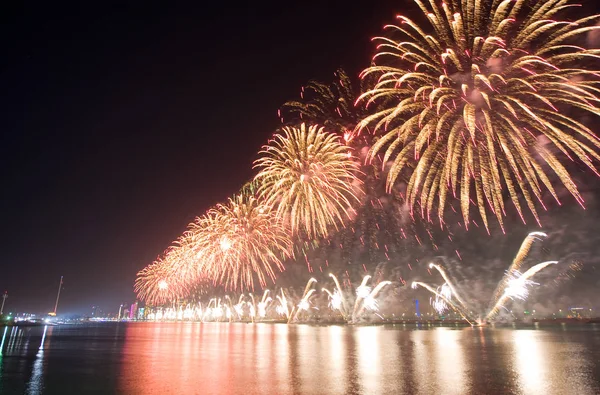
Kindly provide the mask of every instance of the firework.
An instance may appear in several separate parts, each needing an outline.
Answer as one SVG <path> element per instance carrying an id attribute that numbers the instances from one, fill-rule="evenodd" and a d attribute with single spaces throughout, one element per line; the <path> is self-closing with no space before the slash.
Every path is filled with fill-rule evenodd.
<path id="1" fill-rule="evenodd" d="M 434 298 L 430 298 L 430 303 L 435 310 L 440 314 L 447 310 L 448 306 L 445 301 L 445 299 L 450 300 L 452 296 L 452 292 L 449 286 L 446 283 L 436 289 L 436 294 Z"/>
<path id="2" fill-rule="evenodd" d="M 548 261 L 537 264 L 521 274 L 520 270 L 523 265 L 534 242 L 548 236 L 542 232 L 530 232 L 522 243 L 514 259 L 494 292 L 484 320 L 477 320 L 481 323 L 492 320 L 509 299 L 518 299 L 525 300 L 529 294 L 529 288 L 534 285 L 539 285 L 530 279 L 539 272 L 550 265 L 557 264 L 557 261 Z M 472 325 L 475 321 L 467 305 L 454 286 L 451 278 L 442 266 L 430 262 L 429 268 L 434 268 L 440 273 L 445 283 L 436 289 L 429 285 L 419 282 L 413 282 L 413 288 L 420 286 L 431 292 L 435 297 L 430 299 L 432 307 L 440 314 L 449 307 L 458 313 Z M 457 301 L 452 300 L 453 296 Z"/>
<path id="3" fill-rule="evenodd" d="M 265 318 L 267 313 L 267 308 L 269 304 L 272 300 L 272 298 L 268 296 L 268 295 L 270 291 L 268 289 L 264 291 L 263 296 L 257 307 L 258 309 L 258 314 L 259 318 Z"/>
<path id="4" fill-rule="evenodd" d="M 256 314 L 256 302 L 253 294 L 251 293 L 249 294 L 251 302 L 252 303 L 247 303 L 249 307 L 249 315 L 253 323 L 255 322 Z"/>
<path id="5" fill-rule="evenodd" d="M 355 215 L 350 223 L 335 236 L 342 251 L 342 259 L 352 261 L 356 260 L 368 264 L 392 259 L 393 254 L 402 251 L 406 256 L 406 244 L 413 242 L 419 243 L 426 238 L 430 239 L 434 248 L 433 237 L 426 222 L 414 216 L 407 210 L 404 196 L 399 189 L 388 195 L 385 186 L 385 180 L 379 159 L 367 161 L 367 153 L 372 143 L 369 135 L 356 136 L 352 133 L 359 121 L 369 115 L 365 108 L 353 105 L 363 87 L 355 82 L 341 69 L 335 73 L 336 79 L 331 83 L 311 81 L 303 88 L 300 99 L 287 102 L 283 105 L 280 114 L 284 123 L 288 125 L 296 126 L 304 122 L 311 124 L 323 125 L 327 131 L 335 131 L 356 155 L 360 164 L 358 175 L 361 181 L 361 202 L 353 206 Z M 307 253 L 305 248 L 302 253 Z"/>
<path id="6" fill-rule="evenodd" d="M 180 237 L 156 261 L 139 272 L 135 281 L 134 290 L 140 299 L 151 305 L 158 305 L 173 302 L 177 299 L 187 297 L 197 293 L 203 293 L 209 280 L 200 265 L 202 253 L 198 248 L 198 237 L 206 231 L 198 217 L 195 222 L 188 225 L 188 230 Z"/>
<path id="7" fill-rule="evenodd" d="M 458 302 L 462 307 L 466 309 L 466 305 L 458 293 L 455 289 L 449 277 L 443 267 L 434 263 L 430 263 L 430 268 L 435 268 L 439 272 L 446 283 L 442 287 L 442 291 L 441 293 L 450 298 L 450 295 L 454 295 Z M 447 288 L 445 290 L 444 286 Z"/>
<path id="8" fill-rule="evenodd" d="M 344 138 L 347 142 L 351 140 L 352 132 L 361 119 L 367 115 L 366 109 L 353 105 L 359 94 L 360 89 L 356 88 L 348 74 L 343 69 L 338 69 L 335 74 L 336 79 L 333 83 L 329 84 L 313 80 L 303 87 L 300 100 L 295 100 L 284 103 L 280 112 L 282 122 L 295 125 L 305 122 L 322 125 L 328 130 L 334 131 Z"/>
<path id="9" fill-rule="evenodd" d="M 490 310 L 485 319 L 489 320 L 495 317 L 504 304 L 509 299 L 519 299 L 523 300 L 526 299 L 529 293 L 527 287 L 538 284 L 530 280 L 533 276 L 543 269 L 550 265 L 557 264 L 559 261 L 546 261 L 538 264 L 532 267 L 522 274 L 516 270 L 509 271 L 507 274 L 505 283 L 506 285 L 503 291 L 503 295 L 498 300 Z"/>
<path id="10" fill-rule="evenodd" d="M 330 307 L 335 310 L 340 310 L 341 312 L 342 306 L 342 297 L 340 293 L 336 291 L 331 295 L 330 303 Z"/>
<path id="11" fill-rule="evenodd" d="M 283 225 L 271 211 L 254 196 L 252 189 L 248 187 L 239 194 L 230 199 L 227 205 L 218 205 L 196 221 L 201 230 L 196 238 L 196 246 L 202 253 L 202 260 L 201 269 L 210 277 L 227 288 L 234 289 L 243 288 L 254 289 L 254 279 L 257 278 L 261 286 L 265 286 L 268 278 L 274 281 L 277 272 L 284 269 L 283 260 L 291 255 L 292 243 Z"/>
<path id="12" fill-rule="evenodd" d="M 363 71 L 362 78 L 375 78 L 376 83 L 357 100 L 374 112 L 360 122 L 356 130 L 360 132 L 369 125 L 378 137 L 370 152 L 371 157 L 384 150 L 384 163 L 391 162 L 386 184 L 390 189 L 404 168 L 412 168 L 406 195 L 411 207 L 420 206 L 422 214 L 428 217 L 437 204 L 437 214 L 442 224 L 448 197 L 458 195 L 465 226 L 469 224 L 470 202 L 474 201 L 487 229 L 489 210 L 502 226 L 505 210 L 503 196 L 505 190 L 523 221 L 522 199 L 538 222 L 537 203 L 543 207 L 542 192 L 546 189 L 558 200 L 551 177 L 552 172 L 581 205 L 583 200 L 563 161 L 578 158 L 597 174 L 593 161 L 599 159 L 600 142 L 591 130 L 564 111 L 570 108 L 598 115 L 598 71 L 580 68 L 585 60 L 598 61 L 600 50 L 589 50 L 569 43 L 575 38 L 600 26 L 591 26 L 600 16 L 591 16 L 572 22 L 556 19 L 555 14 L 570 6 L 569 0 L 524 0 L 484 2 L 477 0 L 449 1 L 439 7 L 435 0 L 417 1 L 431 26 L 431 34 L 406 17 L 400 16 L 399 26 L 386 26 L 390 36 L 374 39 L 379 43 L 373 66 Z"/>
<path id="13" fill-rule="evenodd" d="M 356 294 L 357 298 L 356 298 L 352 314 L 352 317 L 356 317 L 361 301 L 365 298 L 370 294 L 371 288 L 366 285 L 368 281 L 371 277 L 370 275 L 367 275 L 363 277 L 363 278 L 360 285 L 358 286 L 356 290 Z"/>
<path id="14" fill-rule="evenodd" d="M 243 307 L 245 302 L 243 300 L 243 295 L 241 295 L 239 300 L 237 304 L 233 306 L 233 309 L 237 315 L 239 320 L 243 319 L 244 314 L 243 309 Z"/>
<path id="15" fill-rule="evenodd" d="M 298 315 L 303 311 L 308 311 L 310 307 L 310 299 L 313 295 L 315 293 L 315 289 L 310 289 L 304 296 L 300 301 L 294 314 L 293 317 L 292 321 L 297 321 Z"/>
<path id="16" fill-rule="evenodd" d="M 327 132 L 317 126 L 307 126 L 303 124 L 298 127 L 284 127 L 260 153 L 260 158 L 254 162 L 259 171 L 255 179 L 260 185 L 259 194 L 276 213 L 278 218 L 285 218 L 293 234 L 303 233 L 310 238 L 328 235 L 328 227 L 332 226 L 337 230 L 349 218 L 352 203 L 358 201 L 354 185 L 358 182 L 355 177 L 358 167 L 347 146 L 342 143 L 336 135 Z"/>
<path id="17" fill-rule="evenodd" d="M 340 305 L 337 309 L 341 312 L 343 317 L 347 320 L 348 309 L 345 298 L 342 296 L 344 295 L 342 289 L 338 280 L 336 276 L 332 273 L 328 275 L 333 279 L 336 286 L 337 291 L 333 293 L 335 294 L 338 293 L 340 301 Z"/>
<path id="18" fill-rule="evenodd" d="M 382 281 L 367 295 L 363 298 L 363 302 L 357 313 L 351 318 L 354 322 L 362 313 L 365 308 L 369 310 L 374 312 L 378 311 L 379 307 L 376 298 L 381 290 L 386 286 L 391 284 L 391 281 Z"/>
<path id="19" fill-rule="evenodd" d="M 523 241 L 516 255 L 508 269 L 507 274 L 498 284 L 493 294 L 490 306 L 498 305 L 499 300 L 503 295 L 508 282 L 510 279 L 510 273 L 519 272 L 532 246 L 535 241 L 547 237 L 547 234 L 542 232 L 530 232 Z M 493 307 L 489 310 L 492 311 Z"/>
<path id="20" fill-rule="evenodd" d="M 364 299 L 363 304 L 363 308 L 366 308 L 367 310 L 374 311 L 378 311 L 378 305 L 377 300 L 370 296 L 366 296 L 368 297 Z"/>
<path id="21" fill-rule="evenodd" d="M 276 310 L 279 315 L 284 315 L 289 321 L 290 317 L 290 312 L 289 312 L 287 299 L 284 293 L 283 289 L 281 289 L 281 296 L 277 295 L 276 297 L 280 304 L 276 306 Z"/>
<path id="22" fill-rule="evenodd" d="M 310 278 L 307 283 L 304 290 L 303 295 L 298 306 L 293 309 L 288 320 L 288 324 L 289 323 L 296 321 L 299 313 L 304 310 L 304 311 L 308 310 L 309 306 L 310 306 L 309 301 L 310 298 L 316 290 L 311 289 L 313 283 L 315 283 L 318 281 L 314 278 Z"/>
<path id="23" fill-rule="evenodd" d="M 426 289 L 444 302 L 463 317 L 463 319 L 471 325 L 475 325 L 475 320 L 470 317 L 469 313 L 454 303 L 448 298 L 444 294 L 440 293 L 435 289 L 429 285 L 425 283 L 414 281 L 411 288 L 416 289 L 420 286 Z"/>
<path id="24" fill-rule="evenodd" d="M 149 305 L 155 306 L 169 303 L 188 295 L 192 282 L 199 279 L 195 270 L 190 270 L 190 268 L 179 261 L 173 262 L 162 257 L 137 273 L 134 289 L 139 299 L 144 301 Z M 166 256 L 170 256 L 167 251 Z"/>
<path id="25" fill-rule="evenodd" d="M 335 310 L 339 310 L 343 315 L 342 306 L 342 298 L 341 294 L 337 291 L 332 292 L 325 288 L 321 288 L 323 292 L 327 293 L 329 300 L 329 305 L 330 309 Z"/>

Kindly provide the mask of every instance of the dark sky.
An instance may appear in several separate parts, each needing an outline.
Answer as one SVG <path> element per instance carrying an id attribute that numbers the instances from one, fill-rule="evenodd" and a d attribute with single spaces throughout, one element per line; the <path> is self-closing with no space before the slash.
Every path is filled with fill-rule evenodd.
<path id="1" fill-rule="evenodd" d="M 0 258 L 0 288 L 9 292 L 6 310 L 51 311 L 60 275 L 66 277 L 59 311 L 86 313 L 94 303 L 106 310 L 116 310 L 120 302 L 133 300 L 132 286 L 136 272 L 152 261 L 199 214 L 236 191 L 252 175 L 251 164 L 257 151 L 278 125 L 276 111 L 284 101 L 297 97 L 301 85 L 311 78 L 329 79 L 337 67 L 343 66 L 355 73 L 368 63 L 373 48 L 369 40 L 406 3 L 402 1 L 353 2 L 312 0 L 269 4 L 262 2 L 216 2 L 177 6 L 170 2 L 157 6 L 143 2 L 115 5 L 104 2 L 85 2 L 82 7 L 61 6 L 54 2 L 20 8 L 1 6 L 0 15 L 0 69 L 2 128 L 0 145 L 2 254 Z"/>
<path id="2" fill-rule="evenodd" d="M 283 102 L 297 97 L 301 86 L 310 79 L 329 80 L 340 65 L 356 75 L 368 63 L 374 48 L 369 38 L 380 33 L 383 24 L 393 22 L 395 13 L 414 14 L 416 6 L 408 0 L 358 2 L 305 0 L 272 4 L 265 2 L 200 2 L 195 6 L 163 2 L 160 6 L 144 2 L 128 3 L 84 2 L 78 7 L 50 2 L 27 2 L 27 6 L 0 5 L 0 94 L 2 117 L 0 148 L 1 199 L 0 214 L 1 243 L 0 268 L 0 290 L 8 290 L 7 311 L 45 312 L 52 309 L 60 276 L 66 276 L 59 313 L 89 313 L 93 304 L 107 311 L 116 311 L 120 303 L 134 301 L 132 287 L 136 272 L 146 266 L 174 240 L 194 217 L 237 191 L 253 175 L 251 165 L 259 148 L 278 127 L 277 109 Z M 589 226 L 578 234 L 554 221 L 556 233 L 573 235 L 562 242 L 574 244 L 563 253 L 585 248 L 571 240 L 584 239 L 590 245 Z M 563 214 L 565 218 L 579 218 L 579 212 Z M 514 238 L 520 240 L 527 230 L 523 228 Z M 594 8 L 593 0 L 586 0 L 587 10 Z"/>

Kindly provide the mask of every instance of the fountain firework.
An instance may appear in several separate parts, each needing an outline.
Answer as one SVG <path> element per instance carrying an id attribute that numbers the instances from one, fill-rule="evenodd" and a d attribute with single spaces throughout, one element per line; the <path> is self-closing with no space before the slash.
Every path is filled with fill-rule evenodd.
<path id="1" fill-rule="evenodd" d="M 512 273 L 519 272 L 522 265 L 535 241 L 547 237 L 547 234 L 543 232 L 530 232 L 523 241 L 513 261 L 508 269 L 507 274 L 499 283 L 494 292 L 492 301 L 490 305 L 495 307 L 498 303 L 498 301 L 502 296 L 507 285 L 507 281 L 510 279 L 509 274 Z M 493 307 L 489 310 L 492 311 Z"/>
<path id="2" fill-rule="evenodd" d="M 269 292 L 271 292 L 267 289 L 263 292 L 263 296 L 257 307 L 258 313 L 258 318 L 263 320 L 266 316 L 268 304 L 272 301 L 272 298 L 268 296 Z"/>
<path id="3" fill-rule="evenodd" d="M 383 281 L 376 285 L 374 289 L 368 286 L 367 283 L 371 277 L 370 275 L 365 275 L 359 286 L 356 290 L 356 298 L 352 314 L 348 323 L 356 323 L 361 316 L 365 309 L 377 313 L 379 307 L 376 298 L 379 293 L 383 288 L 392 283 L 389 281 Z"/>
<path id="4" fill-rule="evenodd" d="M 343 316 L 342 307 L 342 298 L 340 294 L 337 290 L 332 293 L 332 292 L 325 288 L 322 288 L 322 292 L 323 291 L 328 294 L 329 300 L 329 306 L 331 310 L 336 310 L 340 311 Z"/>
<path id="5" fill-rule="evenodd" d="M 280 304 L 276 307 L 277 312 L 281 315 L 284 315 L 288 321 L 290 318 L 290 312 L 289 312 L 287 299 L 284 293 L 284 289 L 281 289 L 281 296 L 277 295 L 276 296 Z"/>
<path id="6" fill-rule="evenodd" d="M 441 266 L 434 263 L 430 263 L 430 268 L 434 268 L 440 273 L 442 277 L 445 281 L 449 292 L 449 295 L 454 295 L 457 301 L 463 309 L 466 309 L 466 305 L 464 301 L 462 299 L 450 280 L 450 279 L 445 270 Z"/>
<path id="7" fill-rule="evenodd" d="M 354 323 L 361 315 L 365 308 L 369 310 L 374 312 L 378 311 L 378 304 L 376 298 L 380 291 L 386 286 L 391 284 L 391 281 L 381 281 L 363 300 L 363 302 L 356 315 L 351 318 Z"/>
<path id="8" fill-rule="evenodd" d="M 449 286 L 447 284 L 443 284 L 442 286 L 437 288 L 435 297 L 430 298 L 430 303 L 434 309 L 439 313 L 437 314 L 442 314 L 448 307 L 445 301 L 439 296 L 437 294 L 443 295 L 446 299 L 451 299 L 452 293 Z"/>
<path id="9" fill-rule="evenodd" d="M 333 279 L 336 286 L 337 292 L 339 296 L 340 301 L 340 305 L 338 309 L 341 313 L 343 317 L 347 320 L 348 316 L 348 310 L 342 289 L 338 280 L 336 276 L 332 273 L 328 275 Z M 334 294 L 335 296 L 335 291 Z"/>
<path id="10" fill-rule="evenodd" d="M 493 319 L 497 314 L 500 308 L 504 307 L 504 303 L 509 299 L 518 299 L 525 300 L 528 295 L 528 291 L 527 287 L 531 285 L 540 285 L 530 280 L 534 275 L 546 267 L 553 264 L 557 264 L 559 261 L 546 261 L 538 264 L 532 267 L 522 274 L 516 270 L 507 272 L 503 280 L 505 287 L 502 295 L 490 310 L 486 316 L 485 320 L 487 321 Z"/>
<path id="11" fill-rule="evenodd" d="M 316 278 L 310 278 L 305 287 L 304 292 L 299 304 L 293 309 L 289 319 L 288 318 L 288 323 L 296 321 L 299 313 L 304 310 L 304 311 L 308 310 L 309 306 L 310 306 L 309 301 L 310 297 L 314 294 L 315 290 L 311 288 L 312 284 L 317 282 Z"/>
<path id="12" fill-rule="evenodd" d="M 249 304 L 249 314 L 251 319 L 253 323 L 255 322 L 256 314 L 256 305 L 254 297 L 255 296 L 251 293 L 249 293 L 250 298 L 252 302 L 250 303 Z"/>
<path id="13" fill-rule="evenodd" d="M 242 320 L 244 315 L 243 307 L 245 303 L 243 299 L 244 299 L 244 294 L 241 294 L 236 305 L 233 306 L 233 309 L 237 315 L 239 320 Z"/>
<path id="14" fill-rule="evenodd" d="M 420 286 L 426 289 L 445 302 L 449 306 L 458 313 L 471 325 L 475 325 L 476 321 L 474 319 L 470 318 L 468 313 L 454 303 L 448 298 L 443 294 L 438 292 L 428 284 L 416 281 L 412 283 L 412 288 L 415 289 Z"/>
<path id="15" fill-rule="evenodd" d="M 356 315 L 358 311 L 361 301 L 368 296 L 371 290 L 366 284 L 371 277 L 370 275 L 366 275 L 365 277 L 364 275 L 362 282 L 356 290 L 356 294 L 357 298 L 356 298 L 352 314 L 353 319 Z"/>
<path id="16" fill-rule="evenodd" d="M 550 265 L 557 264 L 557 261 L 548 261 L 536 264 L 522 274 L 520 270 L 534 242 L 548 236 L 542 232 L 530 232 L 524 240 L 510 266 L 494 291 L 491 304 L 483 320 L 474 318 L 468 308 L 466 303 L 457 290 L 451 278 L 442 266 L 431 262 L 429 267 L 437 270 L 446 282 L 436 290 L 431 286 L 422 282 L 413 282 L 412 288 L 423 287 L 436 296 L 431 303 L 439 314 L 448 307 L 460 314 L 470 325 L 481 324 L 493 320 L 509 299 L 516 299 L 525 300 L 529 294 L 528 287 L 540 284 L 530 281 L 532 277 L 542 270 Z M 455 303 L 452 298 L 456 299 Z"/>

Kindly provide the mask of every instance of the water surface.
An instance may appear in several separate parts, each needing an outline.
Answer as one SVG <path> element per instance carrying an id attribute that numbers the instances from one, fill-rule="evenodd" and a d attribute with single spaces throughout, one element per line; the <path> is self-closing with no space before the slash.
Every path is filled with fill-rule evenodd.
<path id="1" fill-rule="evenodd" d="M 269 324 L 181 323 L 117 323 L 48 327 L 42 344 L 44 327 L 18 328 L 0 328 L 3 337 L 0 358 L 0 394 L 7 394 L 265 394 L 581 394 L 600 394 L 600 327 L 595 325 L 565 326 L 520 329 L 467 328 L 463 327 L 367 326 L 360 327 Z"/>

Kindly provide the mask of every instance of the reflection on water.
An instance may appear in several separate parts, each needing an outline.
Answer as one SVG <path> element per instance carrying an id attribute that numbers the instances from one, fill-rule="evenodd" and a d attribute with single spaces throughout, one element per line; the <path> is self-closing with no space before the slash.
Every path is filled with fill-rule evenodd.
<path id="1" fill-rule="evenodd" d="M 522 391 L 526 393 L 533 393 L 537 391 L 540 393 L 547 393 L 548 378 L 547 375 L 547 358 L 544 347 L 540 346 L 543 340 L 539 335 L 531 331 L 516 331 L 513 338 L 515 350 L 515 367 L 520 379 L 519 381 Z"/>
<path id="2" fill-rule="evenodd" d="M 589 326 L 544 329 L 438 328 L 419 328 L 412 326 L 385 326 L 361 327 L 214 323 L 178 323 L 99 324 L 86 326 L 35 328 L 0 328 L 0 394 L 120 393 L 125 394 L 264 394 L 399 394 L 470 394 L 493 393 L 548 394 L 600 394 L 600 328 Z"/>
<path id="3" fill-rule="evenodd" d="M 27 394 L 41 394 L 43 391 L 43 367 L 44 347 L 46 336 L 48 332 L 48 326 L 44 326 L 43 332 L 41 340 L 36 357 L 32 370 L 31 377 L 27 385 Z M 52 326 L 49 332 L 52 333 Z"/>
<path id="4" fill-rule="evenodd" d="M 435 338 L 434 342 L 436 351 L 436 370 L 439 377 L 438 383 L 443 383 L 444 392 L 460 394 L 468 393 L 468 389 L 470 385 L 470 378 L 467 372 L 468 367 L 465 363 L 464 356 L 464 348 L 461 343 L 461 332 L 447 328 L 441 328 L 435 331 Z"/>

